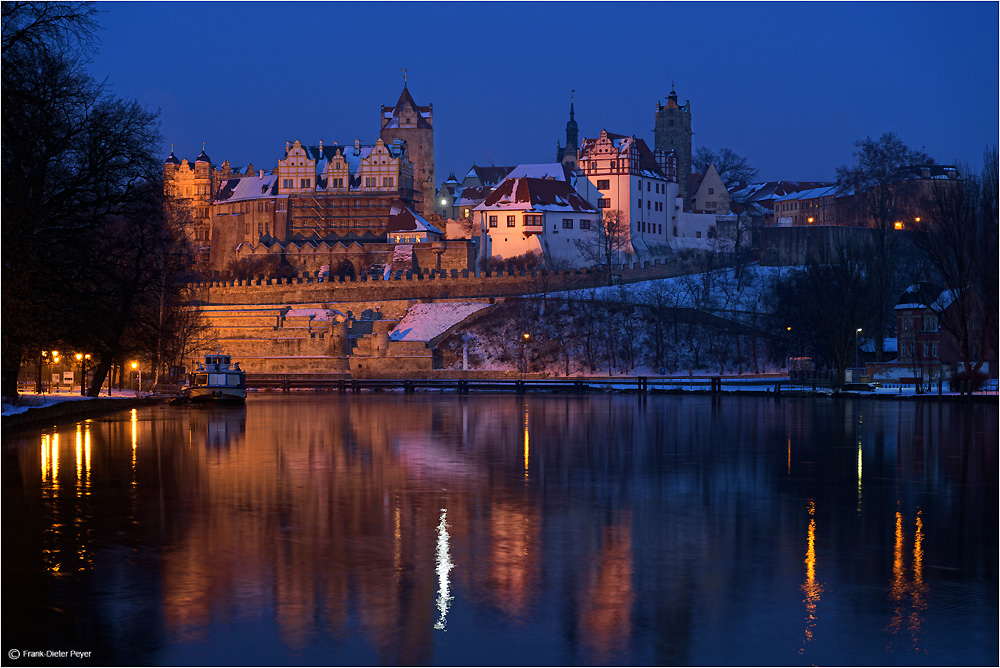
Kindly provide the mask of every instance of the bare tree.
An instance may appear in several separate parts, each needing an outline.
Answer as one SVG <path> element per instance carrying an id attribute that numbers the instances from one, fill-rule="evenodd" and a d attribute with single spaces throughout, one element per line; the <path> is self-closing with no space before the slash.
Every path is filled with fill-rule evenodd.
<path id="1" fill-rule="evenodd" d="M 86 55 L 94 44 L 94 6 L 82 3 L 3 2 L 2 134 L 2 246 L 4 270 L 3 293 L 3 378 L 0 388 L 4 396 L 16 396 L 16 379 L 25 355 L 38 348 L 88 345 L 85 334 L 92 314 L 83 309 L 96 284 L 92 270 L 107 262 L 95 240 L 120 225 L 120 218 L 150 196 L 150 186 L 162 166 L 156 155 L 159 143 L 156 115 L 141 108 L 137 103 L 112 96 L 86 72 Z"/>
<path id="2" fill-rule="evenodd" d="M 630 246 L 630 240 L 627 216 L 619 209 L 609 210 L 604 211 L 601 223 L 593 230 L 588 238 L 575 241 L 576 247 L 585 260 L 608 268 L 608 284 L 612 284 L 611 266 L 622 263 L 623 256 L 629 254 Z"/>
<path id="3" fill-rule="evenodd" d="M 843 193 L 852 193 L 857 206 L 860 222 L 870 221 L 875 231 L 875 243 L 869 253 L 871 290 L 870 297 L 877 307 L 863 327 L 873 336 L 877 358 L 881 360 L 889 315 L 900 287 L 895 265 L 885 259 L 899 255 L 898 237 L 894 233 L 894 225 L 903 212 L 914 205 L 917 194 L 910 184 L 900 180 L 900 170 L 905 167 L 925 162 L 929 159 L 924 150 L 910 148 L 896 134 L 889 132 L 876 139 L 869 137 L 855 142 L 855 164 L 837 167 L 837 177 Z"/>
<path id="4" fill-rule="evenodd" d="M 965 374 L 973 374 L 981 369 L 988 348 L 996 349 L 998 258 L 996 193 L 997 189 L 997 154 L 995 148 L 985 152 L 983 170 L 979 173 L 967 166 L 962 168 L 963 178 L 957 183 L 950 181 L 943 185 L 935 185 L 927 205 L 932 214 L 922 229 L 916 232 L 914 243 L 925 255 L 944 281 L 949 291 L 946 296 L 947 308 L 940 313 L 940 327 L 955 339 L 961 356 Z"/>
<path id="5" fill-rule="evenodd" d="M 699 147 L 692 157 L 692 167 L 696 173 L 704 173 L 710 165 L 714 165 L 727 190 L 742 182 L 750 182 L 758 175 L 758 170 L 751 165 L 748 158 L 739 155 L 730 149 L 725 147 L 716 152 L 706 147 Z"/>

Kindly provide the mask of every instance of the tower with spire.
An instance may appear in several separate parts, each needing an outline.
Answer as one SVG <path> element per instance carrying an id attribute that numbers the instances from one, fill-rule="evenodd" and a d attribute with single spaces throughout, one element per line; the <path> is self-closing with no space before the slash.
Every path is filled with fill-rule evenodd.
<path id="1" fill-rule="evenodd" d="M 677 159 L 679 194 L 683 196 L 686 203 L 690 187 L 692 158 L 692 138 L 690 100 L 683 106 L 678 104 L 676 92 L 673 83 L 666 104 L 661 105 L 658 100 L 655 116 L 654 137 L 654 149 L 667 153 L 673 151 Z"/>
<path id="2" fill-rule="evenodd" d="M 569 119 L 566 125 L 566 143 L 565 147 L 559 147 L 557 142 L 557 152 L 556 161 L 575 169 L 577 164 L 578 132 L 578 125 L 575 119 L 574 99 L 575 89 L 571 93 L 571 102 Z"/>
<path id="3" fill-rule="evenodd" d="M 396 139 L 406 141 L 408 157 L 413 164 L 414 198 L 415 207 L 421 215 L 428 216 L 434 213 L 434 199 L 436 191 L 433 122 L 433 104 L 426 106 L 418 106 L 408 90 L 406 71 L 404 67 L 404 86 L 397 103 L 393 106 L 381 105 L 380 136 L 388 145 Z"/>

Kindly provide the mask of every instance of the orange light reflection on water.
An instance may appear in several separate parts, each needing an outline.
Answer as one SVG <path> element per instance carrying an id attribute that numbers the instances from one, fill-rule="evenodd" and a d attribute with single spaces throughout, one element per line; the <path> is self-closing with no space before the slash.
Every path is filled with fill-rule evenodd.
<path id="1" fill-rule="evenodd" d="M 806 568 L 806 580 L 800 588 L 805 596 L 804 601 L 806 608 L 806 620 L 804 646 L 798 650 L 800 654 L 804 653 L 805 647 L 813 638 L 813 633 L 817 620 L 817 605 L 821 597 L 823 589 L 816 579 L 816 552 L 815 545 L 816 535 L 815 502 L 810 500 L 808 506 L 808 511 L 810 519 L 807 531 L 807 549 L 804 561 Z"/>

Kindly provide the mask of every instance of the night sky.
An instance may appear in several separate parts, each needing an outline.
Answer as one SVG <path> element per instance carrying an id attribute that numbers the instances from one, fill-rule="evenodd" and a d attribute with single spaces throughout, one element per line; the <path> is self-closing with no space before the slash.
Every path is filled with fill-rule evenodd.
<path id="1" fill-rule="evenodd" d="M 674 81 L 680 102 L 691 101 L 694 147 L 729 148 L 748 156 L 763 180 L 833 180 L 837 165 L 851 162 L 854 140 L 891 131 L 941 162 L 981 163 L 983 151 L 998 142 L 998 3 L 921 2 L 863 3 L 482 3 L 100 2 L 101 46 L 91 71 L 120 94 L 161 112 L 164 158 L 173 144 L 178 157 L 193 160 L 204 145 L 213 162 L 270 170 L 283 155 L 285 140 L 372 143 L 378 138 L 380 105 L 397 102 L 407 67 L 409 88 L 418 105 L 434 104 L 437 185 L 453 172 L 461 179 L 473 163 L 504 165 L 554 161 L 556 142 L 563 143 L 572 88 L 581 137 L 596 136 L 601 129 L 641 137 L 651 144 L 656 101 L 664 102 Z"/>

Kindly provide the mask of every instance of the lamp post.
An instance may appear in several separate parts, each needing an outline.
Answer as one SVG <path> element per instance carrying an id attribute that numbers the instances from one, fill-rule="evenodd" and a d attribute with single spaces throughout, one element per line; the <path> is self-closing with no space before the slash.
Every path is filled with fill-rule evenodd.
<path id="1" fill-rule="evenodd" d="M 131 362 L 131 367 L 135 372 L 138 368 L 137 387 L 137 391 L 136 389 L 137 395 L 141 390 L 141 369 L 136 361 Z"/>
<path id="2" fill-rule="evenodd" d="M 856 329 L 855 352 L 855 369 L 859 368 L 858 367 L 858 335 L 862 332 L 862 328 L 858 328 Z"/>
<path id="3" fill-rule="evenodd" d="M 521 352 L 522 380 L 524 380 L 526 376 L 526 369 L 525 346 L 530 338 L 529 332 L 522 335 L 521 348 Z"/>

